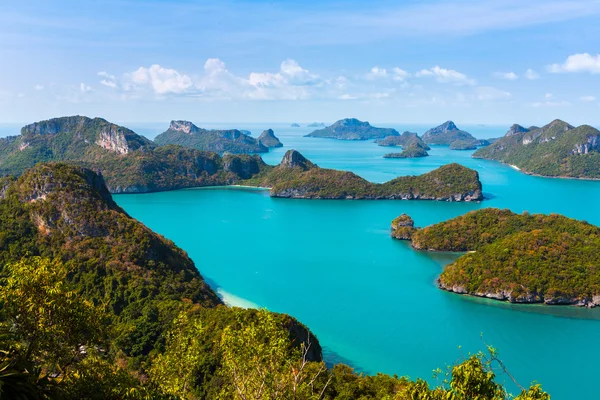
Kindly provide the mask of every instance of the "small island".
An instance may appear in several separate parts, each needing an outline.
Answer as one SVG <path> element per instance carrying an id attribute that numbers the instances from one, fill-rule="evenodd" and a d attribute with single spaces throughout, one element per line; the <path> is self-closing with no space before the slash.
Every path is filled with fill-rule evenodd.
<path id="1" fill-rule="evenodd" d="M 315 199 L 320 199 L 417 200 L 460 201 L 481 201 L 483 197 L 478 172 L 457 164 L 448 164 L 420 176 L 402 176 L 382 184 L 370 182 L 351 172 L 320 168 L 308 160 L 298 152 L 290 149 L 284 156 L 280 164 L 276 167 L 264 168 L 254 177 L 243 182 L 244 185 L 264 187 L 270 187 L 271 197 Z"/>
<path id="2" fill-rule="evenodd" d="M 158 135 L 154 140 L 156 144 L 161 146 L 168 145 L 178 145 L 204 151 L 210 151 L 222 154 L 226 152 L 235 154 L 268 152 L 268 148 L 261 144 L 258 140 L 243 132 L 237 129 L 225 130 L 208 130 L 200 128 L 188 121 L 171 121 L 168 130 Z"/>
<path id="3" fill-rule="evenodd" d="M 268 130 L 263 131 L 261 135 L 257 139 L 259 143 L 268 148 L 274 148 L 283 147 L 283 145 L 280 141 L 275 135 L 273 130 L 272 129 L 268 129 Z"/>
<path id="4" fill-rule="evenodd" d="M 358 140 L 381 139 L 391 136 L 399 136 L 399 133 L 395 129 L 387 128 L 379 128 L 371 126 L 368 121 L 360 121 L 354 118 L 348 118 L 337 121 L 332 125 L 323 129 L 316 130 L 306 135 L 306 137 L 327 138 L 342 140 Z"/>
<path id="5" fill-rule="evenodd" d="M 543 303 L 549 305 L 570 305 L 593 307 L 600 305 L 600 228 L 585 222 L 554 214 L 548 215 L 523 213 L 518 215 L 510 211 L 490 208 L 470 212 L 462 216 L 421 229 L 417 229 L 409 235 L 399 234 L 392 237 L 409 240 L 415 249 L 433 251 L 468 252 L 445 268 L 438 280 L 439 288 L 452 292 L 516 303 Z M 403 217 L 402 221 L 407 221 L 408 217 Z"/>
<path id="6" fill-rule="evenodd" d="M 449 145 L 457 140 L 475 142 L 478 140 L 469 133 L 459 129 L 452 121 L 448 121 L 437 127 L 431 129 L 425 132 L 422 137 L 423 141 L 428 144 L 441 145 Z"/>
<path id="7" fill-rule="evenodd" d="M 298 128 L 301 126 L 297 123 L 293 123 L 289 126 L 291 127 L 294 128 Z"/>
<path id="8" fill-rule="evenodd" d="M 512 125 L 504 137 L 497 140 L 490 146 L 477 150 L 472 157 L 498 161 L 518 167 L 522 172 L 539 176 L 590 179 L 600 179 L 600 131 L 589 125 L 583 125 L 575 127 L 561 120 L 555 120 L 541 128 L 534 126 L 527 128 L 517 124 Z"/>
<path id="9" fill-rule="evenodd" d="M 478 142 L 477 141 L 463 140 L 456 140 L 450 144 L 450 149 L 453 150 L 476 150 Z"/>
<path id="10" fill-rule="evenodd" d="M 325 127 L 326 125 L 322 122 L 314 122 L 312 123 L 307 125 L 307 127 L 317 128 L 320 127 Z"/>
<path id="11" fill-rule="evenodd" d="M 388 153 L 383 156 L 385 158 L 416 158 L 429 156 L 428 152 L 423 145 L 417 143 L 404 147 L 402 152 L 398 153 Z"/>
<path id="12" fill-rule="evenodd" d="M 399 146 L 405 147 L 413 145 L 418 145 L 426 150 L 430 150 L 430 148 L 422 139 L 417 133 L 413 132 L 405 131 L 399 136 L 388 136 L 383 139 L 379 139 L 374 141 L 376 143 L 380 146 L 388 147 L 392 147 Z"/>
<path id="13" fill-rule="evenodd" d="M 391 224 L 391 237 L 401 240 L 410 240 L 412 237 L 412 235 L 416 230 L 413 219 L 409 215 L 405 214 L 401 214 L 401 215 L 394 219 Z"/>

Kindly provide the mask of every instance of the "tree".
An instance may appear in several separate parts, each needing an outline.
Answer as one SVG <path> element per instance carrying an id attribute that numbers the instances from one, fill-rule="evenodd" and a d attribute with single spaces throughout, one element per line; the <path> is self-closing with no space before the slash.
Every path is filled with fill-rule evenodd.
<path id="1" fill-rule="evenodd" d="M 76 292 L 70 289 L 66 280 L 68 271 L 61 262 L 33 256 L 5 266 L 4 275 L 1 281 L 0 301 L 3 317 L 2 326 L 14 336 L 12 349 L 19 361 L 38 366 L 45 377 L 65 378 L 71 365 L 85 356 L 90 346 L 96 346 L 101 343 L 103 315 L 93 303 L 80 297 Z"/>

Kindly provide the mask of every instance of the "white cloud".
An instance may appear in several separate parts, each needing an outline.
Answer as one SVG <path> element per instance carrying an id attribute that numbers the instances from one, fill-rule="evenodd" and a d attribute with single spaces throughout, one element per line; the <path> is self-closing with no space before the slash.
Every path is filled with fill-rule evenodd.
<path id="1" fill-rule="evenodd" d="M 80 83 L 80 91 L 83 93 L 87 93 L 92 91 L 93 90 L 90 86 L 83 83 Z"/>
<path id="2" fill-rule="evenodd" d="M 102 78 L 100 82 L 100 84 L 101 84 L 110 88 L 116 89 L 117 87 L 116 77 L 113 75 L 108 74 L 106 71 L 102 71 L 97 73 L 98 76 Z"/>
<path id="3" fill-rule="evenodd" d="M 546 98 L 544 99 L 548 99 L 547 100 L 552 98 L 554 96 L 550 93 L 546 93 L 544 97 Z"/>
<path id="4" fill-rule="evenodd" d="M 368 80 L 372 80 L 380 78 L 384 78 L 387 77 L 387 71 L 386 69 L 376 66 L 372 68 L 371 69 L 369 73 L 367 73 L 366 77 Z"/>
<path id="5" fill-rule="evenodd" d="M 38 91 L 40 91 L 44 89 L 44 86 L 39 84 L 38 84 L 34 86 L 34 89 Z"/>
<path id="6" fill-rule="evenodd" d="M 393 80 L 402 82 L 406 80 L 410 75 L 408 72 L 397 67 L 396 67 L 392 69 L 393 76 Z"/>
<path id="7" fill-rule="evenodd" d="M 526 79 L 530 80 L 534 80 L 539 79 L 540 76 L 539 73 L 538 73 L 532 69 L 527 69 L 524 75 Z"/>
<path id="8" fill-rule="evenodd" d="M 480 86 L 475 89 L 475 93 L 477 100 L 487 101 L 498 100 L 506 100 L 511 98 L 511 93 L 504 91 L 491 87 L 484 86 Z"/>
<path id="9" fill-rule="evenodd" d="M 596 98 L 595 96 L 587 95 L 588 96 L 584 96 L 580 97 L 580 100 L 583 102 L 592 102 L 596 100 Z"/>
<path id="10" fill-rule="evenodd" d="M 569 72 L 573 73 L 580 72 L 588 72 L 592 74 L 596 74 L 600 73 L 600 53 L 595 56 L 588 53 L 581 53 L 568 56 L 564 63 L 560 64 L 553 64 L 548 66 L 548 71 L 554 73 L 560 73 Z"/>
<path id="11" fill-rule="evenodd" d="M 181 94 L 186 92 L 194 86 L 192 80 L 189 76 L 180 73 L 176 70 L 162 67 L 158 64 L 154 64 L 148 68 L 142 67 L 130 74 L 131 80 L 135 85 L 144 86 L 149 85 L 156 95 L 175 94 Z"/>
<path id="12" fill-rule="evenodd" d="M 495 77 L 500 79 L 511 80 L 516 80 L 518 79 L 518 75 L 516 73 L 512 72 L 496 72 L 492 75 Z"/>
<path id="13" fill-rule="evenodd" d="M 434 77 L 438 82 L 445 83 L 451 83 L 457 85 L 474 85 L 475 81 L 464 74 L 454 70 L 445 69 L 438 66 L 436 66 L 430 69 L 423 69 L 416 73 L 415 76 L 420 77 Z"/>
<path id="14" fill-rule="evenodd" d="M 358 99 L 358 96 L 354 95 L 347 94 L 343 94 L 339 96 L 338 99 L 343 100 L 353 100 Z"/>

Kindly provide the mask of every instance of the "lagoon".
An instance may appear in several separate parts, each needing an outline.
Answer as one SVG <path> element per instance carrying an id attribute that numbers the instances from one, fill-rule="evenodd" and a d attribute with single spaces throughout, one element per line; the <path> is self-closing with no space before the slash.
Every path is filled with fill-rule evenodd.
<path id="1" fill-rule="evenodd" d="M 479 172 L 486 200 L 481 203 L 449 203 L 425 201 L 349 201 L 272 199 L 265 190 L 238 188 L 203 188 L 148 194 L 115 196 L 116 201 L 131 215 L 171 240 L 188 252 L 205 278 L 231 304 L 262 307 L 292 315 L 307 325 L 318 337 L 330 362 L 345 362 L 366 373 L 384 372 L 426 378 L 435 384 L 431 371 L 485 348 L 484 342 L 499 349 L 502 360 L 522 386 L 538 380 L 554 399 L 593 398 L 597 396 L 595 382 L 600 346 L 594 339 L 600 328 L 600 310 L 559 307 L 513 305 L 451 294 L 435 288 L 435 280 L 444 266 L 455 258 L 456 254 L 429 254 L 412 250 L 408 244 L 389 239 L 389 222 L 400 213 L 408 213 L 418 226 L 425 226 L 483 207 L 509 208 L 515 212 L 558 213 L 600 225 L 600 182 L 543 178 L 528 176 L 497 162 L 471 159 L 472 151 L 452 151 L 445 147 L 433 147 L 429 157 L 418 159 L 383 159 L 382 155 L 391 150 L 368 142 L 349 142 L 302 137 L 310 128 L 290 128 L 280 124 L 260 125 L 249 124 L 238 128 L 250 129 L 255 137 L 264 129 L 272 127 L 285 146 L 262 156 L 267 163 L 277 164 L 287 149 L 294 148 L 322 167 L 350 170 L 372 181 L 382 182 L 400 175 L 425 173 L 449 162 L 458 162 Z M 501 136 L 508 127 L 460 127 L 479 137 Z M 422 127 L 388 125 L 401 131 L 412 128 L 423 134 Z"/>

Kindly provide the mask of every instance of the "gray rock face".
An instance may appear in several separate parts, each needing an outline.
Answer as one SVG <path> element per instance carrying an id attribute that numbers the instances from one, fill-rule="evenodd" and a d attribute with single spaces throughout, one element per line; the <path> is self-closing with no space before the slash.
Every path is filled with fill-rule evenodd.
<path id="1" fill-rule="evenodd" d="M 295 150 L 288 150 L 285 154 L 281 162 L 278 167 L 285 168 L 299 168 L 303 170 L 307 170 L 315 166 L 314 164 L 304 157 L 302 154 Z"/>
<path id="2" fill-rule="evenodd" d="M 274 148 L 283 147 L 283 145 L 278 138 L 274 135 L 274 131 L 271 129 L 270 129 L 263 131 L 263 132 L 258 138 L 259 143 L 260 143 L 264 146 L 270 148 Z"/>
<path id="3" fill-rule="evenodd" d="M 509 129 L 505 136 L 506 137 L 512 136 L 521 133 L 527 132 L 531 129 L 529 129 L 517 124 L 513 124 Z"/>
<path id="4" fill-rule="evenodd" d="M 171 129 L 175 131 L 178 131 L 190 134 L 192 133 L 196 133 L 200 131 L 200 129 L 190 121 L 178 120 L 172 120 L 170 123 L 169 129 Z"/>
<path id="5" fill-rule="evenodd" d="M 588 137 L 586 142 L 580 144 L 576 144 L 574 148 L 571 152 L 573 154 L 579 154 L 577 155 L 587 154 L 591 151 L 600 151 L 600 135 L 594 135 Z"/>

